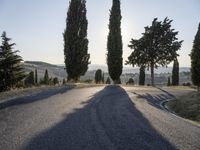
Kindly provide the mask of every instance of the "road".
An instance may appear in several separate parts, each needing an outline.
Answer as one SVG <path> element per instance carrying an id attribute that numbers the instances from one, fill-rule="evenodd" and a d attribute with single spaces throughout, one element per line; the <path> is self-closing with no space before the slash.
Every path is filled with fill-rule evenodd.
<path id="1" fill-rule="evenodd" d="M 70 89 L 64 88 L 60 90 L 44 92 L 39 94 L 11 100 L 0 104 L 0 150 L 173 150 L 177 149 L 186 150 L 200 150 L 200 128 L 162 109 L 158 104 L 164 100 L 180 94 L 188 92 L 188 91 L 171 90 L 145 87 L 144 88 L 138 87 L 103 86 L 101 87 Z"/>

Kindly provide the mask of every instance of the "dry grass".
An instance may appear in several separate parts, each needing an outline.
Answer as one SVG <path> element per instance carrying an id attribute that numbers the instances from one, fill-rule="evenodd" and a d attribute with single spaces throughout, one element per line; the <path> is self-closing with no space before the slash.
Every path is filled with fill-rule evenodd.
<path id="1" fill-rule="evenodd" d="M 170 101 L 167 103 L 166 104 L 167 107 L 178 115 L 184 118 L 189 119 L 196 122 L 200 123 L 200 93 L 196 92 L 192 92 L 186 95 L 181 96 L 174 100 Z"/>

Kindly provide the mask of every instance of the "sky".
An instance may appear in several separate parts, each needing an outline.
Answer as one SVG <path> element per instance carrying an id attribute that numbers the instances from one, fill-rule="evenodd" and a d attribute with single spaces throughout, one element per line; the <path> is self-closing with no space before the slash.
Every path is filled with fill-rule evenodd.
<path id="1" fill-rule="evenodd" d="M 15 49 L 20 50 L 20 54 L 26 62 L 28 60 L 37 61 L 42 61 L 55 64 L 64 64 L 63 43 L 63 33 L 66 26 L 65 19 L 66 21 L 67 12 L 69 4 L 69 0 L 0 0 L 0 33 L 6 30 L 8 37 L 12 37 L 12 42 L 16 43 Z M 179 40 L 184 40 L 181 50 L 178 53 L 180 54 L 179 61 L 181 67 L 190 67 L 190 58 L 188 55 L 191 51 L 193 42 L 200 20 L 200 0 L 121 0 L 122 22 L 121 29 L 122 27 L 123 47 L 123 56 L 124 62 L 131 53 L 133 51 L 127 46 L 132 38 L 136 39 L 140 38 L 145 26 L 150 25 L 153 19 L 157 17 L 160 22 L 166 17 L 174 20 L 172 23 L 172 28 L 179 32 L 178 36 Z M 89 52 L 91 56 L 90 60 L 92 64 L 98 64 L 102 65 L 106 64 L 106 58 L 107 48 L 106 50 L 109 19 L 109 15 L 112 4 L 112 0 L 87 0 L 88 35 L 89 43 Z"/>

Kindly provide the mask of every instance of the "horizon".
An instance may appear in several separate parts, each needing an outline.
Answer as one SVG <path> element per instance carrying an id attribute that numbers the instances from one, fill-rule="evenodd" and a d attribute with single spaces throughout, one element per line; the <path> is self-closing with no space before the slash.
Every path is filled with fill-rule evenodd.
<path id="1" fill-rule="evenodd" d="M 12 38 L 12 42 L 16 43 L 15 49 L 20 49 L 20 54 L 24 60 L 34 60 L 47 62 L 53 64 L 64 64 L 63 45 L 63 38 L 62 34 L 66 26 L 65 20 L 69 4 L 69 0 L 61 0 L 57 2 L 53 0 L 48 0 L 38 1 L 40 0 L 31 1 L 21 0 L 20 2 L 16 0 L 0 0 L 0 19 L 1 28 L 0 32 L 7 31 L 8 37 Z M 152 20 L 157 17 L 161 21 L 166 17 L 174 20 L 172 23 L 172 28 L 179 32 L 178 36 L 179 40 L 184 40 L 181 50 L 177 53 L 181 54 L 179 58 L 180 67 L 190 67 L 190 59 L 189 55 L 191 51 L 195 34 L 196 34 L 198 25 L 200 21 L 200 3 L 198 0 L 186 1 L 188 0 L 166 1 L 154 0 L 150 2 L 143 0 L 128 0 L 125 2 L 121 1 L 122 17 L 122 22 L 123 52 L 123 61 L 127 60 L 127 57 L 131 54 L 132 50 L 127 47 L 131 38 L 137 39 L 141 37 L 141 33 L 144 32 L 144 27 L 151 24 Z M 88 50 L 91 56 L 90 60 L 92 64 L 106 65 L 106 55 L 107 51 L 106 48 L 108 31 L 109 15 L 109 11 L 113 1 L 101 0 L 103 1 L 93 0 L 87 0 L 88 35 L 89 43 L 89 48 Z M 95 19 L 97 15 L 99 19 Z M 173 65 L 170 63 L 169 67 Z"/>

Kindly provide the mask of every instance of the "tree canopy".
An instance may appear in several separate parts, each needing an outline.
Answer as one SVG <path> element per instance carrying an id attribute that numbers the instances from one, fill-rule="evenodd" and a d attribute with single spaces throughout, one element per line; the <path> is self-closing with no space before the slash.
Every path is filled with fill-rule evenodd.
<path id="1" fill-rule="evenodd" d="M 151 26 L 149 26 L 145 27 L 145 32 L 143 33 L 141 38 L 137 40 L 133 38 L 130 42 L 130 45 L 127 46 L 134 50 L 128 58 L 128 61 L 126 61 L 126 64 L 130 64 L 134 66 L 143 66 L 149 68 L 151 68 L 151 75 L 152 85 L 154 85 L 154 68 L 156 68 L 159 66 L 166 66 L 176 58 L 179 56 L 177 52 L 181 47 L 183 41 L 178 41 L 177 37 L 178 33 L 178 32 L 171 28 L 171 24 L 173 20 L 168 20 L 170 19 L 166 18 L 162 21 L 158 21 L 156 17 L 152 22 Z"/>

